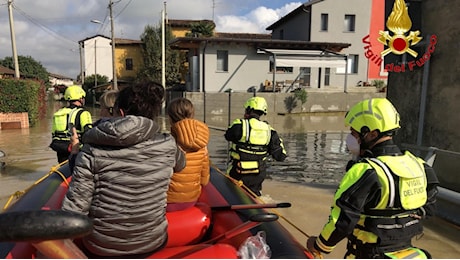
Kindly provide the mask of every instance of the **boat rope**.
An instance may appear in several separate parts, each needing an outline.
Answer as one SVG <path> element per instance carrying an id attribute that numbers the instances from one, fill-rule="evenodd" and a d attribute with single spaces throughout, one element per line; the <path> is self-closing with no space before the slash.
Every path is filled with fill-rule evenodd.
<path id="1" fill-rule="evenodd" d="M 261 198 L 246 186 L 244 184 L 241 180 L 237 180 L 226 174 L 210 161 L 210 165 L 219 173 L 225 176 L 226 177 L 238 186 L 242 187 L 243 188 L 254 198 L 260 203 L 266 203 Z M 310 237 L 307 233 L 302 230 L 291 221 L 284 216 L 276 210 L 275 209 L 271 209 L 271 211 L 287 222 L 290 225 L 297 230 L 302 234 L 308 238 Z M 310 252 L 317 258 L 323 259 L 323 258 L 322 254 L 309 251 L 308 249 L 303 246 L 302 246 L 306 251 Z"/>
<path id="2" fill-rule="evenodd" d="M 34 187 L 35 186 L 54 173 L 56 173 L 62 178 L 64 183 L 69 187 L 69 183 L 68 183 L 67 179 L 63 173 L 59 171 L 59 169 L 63 164 L 67 163 L 67 159 L 66 161 L 62 162 L 59 164 L 52 166 L 49 172 L 42 177 L 36 181 L 29 187 L 23 191 L 17 191 L 11 195 L 10 196 L 3 208 L 3 210 L 6 210 L 10 205 L 14 198 L 17 200 L 18 199 L 24 194 Z"/>

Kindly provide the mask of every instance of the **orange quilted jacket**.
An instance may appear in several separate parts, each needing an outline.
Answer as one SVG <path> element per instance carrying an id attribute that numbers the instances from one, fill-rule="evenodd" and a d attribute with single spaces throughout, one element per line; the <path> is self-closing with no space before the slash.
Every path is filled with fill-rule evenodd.
<path id="1" fill-rule="evenodd" d="M 201 187 L 205 185 L 209 182 L 210 170 L 210 165 L 207 147 L 209 140 L 209 129 L 206 124 L 198 120 L 192 119 L 184 119 L 177 122 L 171 126 L 171 133 L 175 138 L 178 145 L 186 153 L 186 167 L 181 171 L 173 174 L 167 195 L 167 202 L 171 203 L 192 202 L 197 200 L 201 192 Z"/>

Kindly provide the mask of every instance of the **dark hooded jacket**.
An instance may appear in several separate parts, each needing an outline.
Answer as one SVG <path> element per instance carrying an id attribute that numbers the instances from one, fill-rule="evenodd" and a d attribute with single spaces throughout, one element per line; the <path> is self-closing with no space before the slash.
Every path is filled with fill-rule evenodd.
<path id="1" fill-rule="evenodd" d="M 178 148 L 172 135 L 159 133 L 159 126 L 152 120 L 144 117 L 134 116 L 127 116 L 122 118 L 112 118 L 100 124 L 86 133 L 83 139 L 84 145 L 76 158 L 72 181 L 62 205 L 63 210 L 80 212 L 87 215 L 93 220 L 94 228 L 91 234 L 83 238 L 83 243 L 90 252 L 103 256 L 116 256 L 146 253 L 154 251 L 162 246 L 167 241 L 167 221 L 165 216 L 166 194 L 173 170 L 179 171 L 185 167 L 185 156 Z"/>

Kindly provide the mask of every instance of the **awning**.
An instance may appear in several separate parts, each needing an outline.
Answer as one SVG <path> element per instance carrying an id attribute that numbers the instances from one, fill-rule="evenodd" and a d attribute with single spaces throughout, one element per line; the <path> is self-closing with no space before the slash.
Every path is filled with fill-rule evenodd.
<path id="1" fill-rule="evenodd" d="M 277 56 L 276 59 L 276 66 L 279 67 L 328 67 L 345 68 L 346 62 L 345 60 L 332 60 L 310 59 L 304 59 L 301 57 L 282 57 Z"/>
<path id="2" fill-rule="evenodd" d="M 346 55 L 326 51 L 318 50 L 299 50 L 277 49 L 258 49 L 258 53 L 270 54 L 274 55 L 276 62 L 276 67 L 326 67 L 345 68 L 346 64 Z"/>
<path id="3" fill-rule="evenodd" d="M 345 68 L 351 64 L 347 64 L 348 55 L 347 55 L 325 50 L 305 50 L 283 49 L 272 49 L 258 48 L 257 53 L 268 55 L 270 55 L 270 59 L 275 61 L 277 67 L 303 67 L 336 68 L 337 73 L 344 73 L 344 92 L 347 92 L 347 85 L 348 69 Z M 276 82 L 276 70 L 272 70 L 273 76 L 272 82 Z M 273 88 L 274 92 L 275 88 Z"/>

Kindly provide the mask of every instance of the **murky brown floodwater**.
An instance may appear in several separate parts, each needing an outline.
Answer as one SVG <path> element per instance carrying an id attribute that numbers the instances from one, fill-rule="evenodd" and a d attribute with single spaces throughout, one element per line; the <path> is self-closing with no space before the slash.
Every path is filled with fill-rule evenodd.
<path id="1" fill-rule="evenodd" d="M 306 208 L 297 209 L 298 213 L 290 216 L 293 223 L 303 223 L 308 216 L 308 198 L 300 197 L 303 191 L 307 191 L 308 187 L 322 187 L 328 195 L 322 197 L 319 202 L 326 211 L 330 208 L 331 197 L 344 172 L 344 168 L 350 156 L 345 152 L 345 138 L 348 132 L 343 123 L 343 114 L 328 114 L 326 115 L 272 115 L 264 118 L 277 130 L 283 139 L 288 156 L 285 162 L 271 162 L 269 173 L 270 180 L 301 191 L 289 193 L 289 188 L 285 191 L 283 195 L 294 201 L 301 201 Z M 48 146 L 51 140 L 51 121 L 52 113 L 58 109 L 62 104 L 58 102 L 49 102 L 47 117 L 31 129 L 0 130 L 0 149 L 8 155 L 0 160 L 6 162 L 6 167 L 0 171 L 0 207 L 4 205 L 10 195 L 17 191 L 22 191 L 29 187 L 39 178 L 45 175 L 53 165 L 57 164 L 55 153 Z M 459 248 L 460 244 L 457 238 L 458 227 L 454 227 L 438 222 L 429 222 L 430 234 L 427 239 L 436 251 L 435 258 L 455 258 L 460 255 L 460 251 L 453 252 L 451 248 Z M 206 122 L 211 127 L 211 139 L 209 147 L 212 163 L 222 169 L 226 167 L 228 145 L 223 136 L 230 119 L 226 116 L 207 115 Z M 280 191 L 275 188 L 271 190 L 263 189 L 264 194 L 275 195 Z M 94 119 L 98 119 L 99 109 L 89 107 Z M 162 126 L 165 131 L 170 131 L 166 120 L 162 120 Z M 326 258 L 342 258 L 341 254 L 326 256 Z M 447 229 L 447 236 L 442 236 L 436 231 L 442 231 L 445 235 Z M 232 120 L 242 114 L 232 114 Z M 328 219 L 320 220 L 321 225 Z M 454 232 L 452 236 L 448 236 L 450 232 Z"/>

